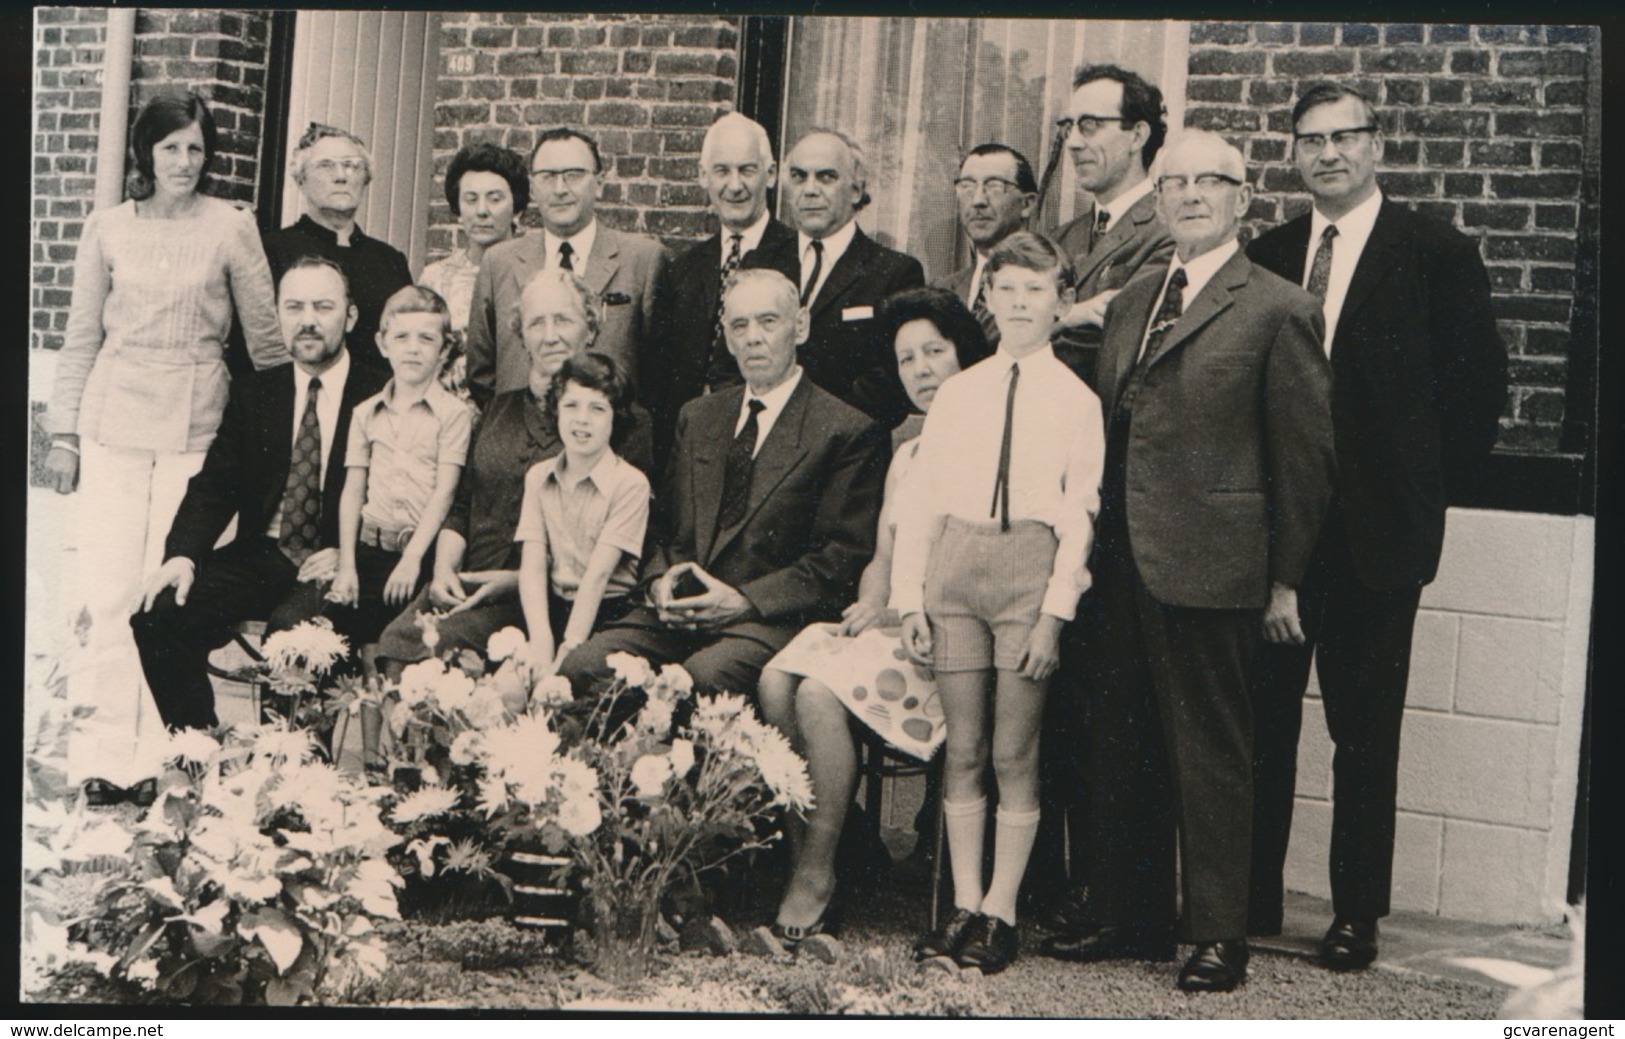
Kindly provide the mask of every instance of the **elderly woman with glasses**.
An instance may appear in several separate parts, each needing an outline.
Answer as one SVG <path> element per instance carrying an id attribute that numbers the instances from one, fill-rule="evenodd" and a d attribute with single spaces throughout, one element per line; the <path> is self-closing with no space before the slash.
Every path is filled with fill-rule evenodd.
<path id="1" fill-rule="evenodd" d="M 320 255 L 338 264 L 350 283 L 351 298 L 358 311 L 357 321 L 346 337 L 353 359 L 387 368 L 375 342 L 384 303 L 399 289 L 413 283 L 406 256 L 387 242 L 366 235 L 357 223 L 357 214 L 373 176 L 373 160 L 363 140 L 347 130 L 313 122 L 298 141 L 290 162 L 290 172 L 303 197 L 305 212 L 293 225 L 263 235 L 264 251 L 276 280 L 303 255 Z"/>
<path id="2" fill-rule="evenodd" d="M 579 277 L 556 268 L 537 271 L 522 289 L 516 310 L 509 319 L 514 337 L 522 341 L 530 360 L 527 386 L 495 395 L 484 412 L 450 513 L 437 538 L 433 573 L 428 585 L 385 630 L 378 643 L 378 658 L 387 675 L 398 675 L 402 665 L 465 647 L 483 653 L 490 635 L 508 626 L 524 627 L 524 613 L 518 594 L 519 547 L 514 539 L 520 516 L 526 472 L 535 464 L 558 455 L 562 449 L 557 415 L 551 412 L 548 388 L 565 361 L 591 350 L 601 328 L 602 312 L 600 300 Z M 615 450 L 620 457 L 647 473 L 652 459 L 651 420 L 644 408 L 633 406 L 633 421 Z M 441 614 L 432 624 L 437 635 L 432 648 L 424 642 L 424 612 Z"/>
<path id="3" fill-rule="evenodd" d="M 230 381 L 223 355 L 234 317 L 241 323 L 252 362 L 265 368 L 288 360 L 276 318 L 274 289 L 252 213 L 204 193 L 218 138 L 212 116 L 200 97 L 156 96 L 143 107 L 132 128 L 127 202 L 94 211 L 84 225 L 75 259 L 72 301 L 46 424 L 53 443 L 45 465 L 48 482 L 63 494 L 79 489 L 77 570 L 82 576 L 81 625 L 88 623 L 90 639 L 70 670 L 69 698 L 96 707 L 69 744 L 69 767 L 76 780 L 91 779 L 90 798 L 103 803 L 114 785 L 153 774 L 144 754 L 162 740 L 162 727 L 145 690 L 128 620 L 143 574 L 160 563 L 170 523 L 220 424 Z"/>

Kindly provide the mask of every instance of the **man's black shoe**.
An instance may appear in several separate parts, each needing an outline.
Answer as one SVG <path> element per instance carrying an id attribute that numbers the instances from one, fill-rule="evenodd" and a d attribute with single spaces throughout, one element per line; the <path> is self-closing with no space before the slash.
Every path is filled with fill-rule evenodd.
<path id="1" fill-rule="evenodd" d="M 971 923 L 956 961 L 961 968 L 978 968 L 986 975 L 996 974 L 1004 969 L 1017 958 L 1020 942 L 1017 927 L 997 917 L 982 913 Z"/>
<path id="2" fill-rule="evenodd" d="M 1326 968 L 1337 971 L 1352 971 L 1366 969 L 1378 955 L 1378 925 L 1375 919 L 1355 918 L 1338 916 L 1320 944 L 1320 961 Z"/>
<path id="3" fill-rule="evenodd" d="M 1038 910 L 1035 923 L 1041 930 L 1054 934 L 1064 935 L 1069 934 L 1075 935 L 1094 930 L 1097 926 L 1087 886 L 1082 884 L 1069 887 Z"/>
<path id="4" fill-rule="evenodd" d="M 1199 944 L 1180 972 L 1177 984 L 1180 989 L 1189 992 L 1231 992 L 1245 980 L 1247 965 L 1250 957 L 1248 945 L 1244 938 Z"/>
<path id="5" fill-rule="evenodd" d="M 1154 962 L 1164 962 L 1174 960 L 1177 949 L 1171 934 L 1162 930 L 1127 927 L 1102 927 L 1095 930 L 1056 935 L 1043 939 L 1039 951 L 1046 956 L 1073 962 L 1089 963 L 1120 959 L 1135 959 Z"/>
<path id="6" fill-rule="evenodd" d="M 937 957 L 957 957 L 966 941 L 973 924 L 982 915 L 962 908 L 956 908 L 954 915 L 939 928 L 918 938 L 914 945 L 914 957 L 917 962 Z"/>

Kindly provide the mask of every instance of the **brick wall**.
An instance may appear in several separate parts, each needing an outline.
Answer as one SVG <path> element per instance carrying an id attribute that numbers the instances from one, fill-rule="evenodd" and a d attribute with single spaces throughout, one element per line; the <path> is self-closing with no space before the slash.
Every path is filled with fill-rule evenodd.
<path id="1" fill-rule="evenodd" d="M 1496 313 L 1511 356 L 1512 389 L 1500 440 L 1501 447 L 1554 451 L 1561 429 L 1576 262 L 1589 65 L 1598 34 L 1585 27 L 1199 22 L 1191 26 L 1187 123 L 1225 133 L 1244 149 L 1259 195 L 1249 220 L 1255 231 L 1304 212 L 1310 203 L 1289 155 L 1291 104 L 1302 86 L 1325 78 L 1347 83 L 1373 99 L 1388 139 L 1380 183 L 1387 194 L 1443 219 L 1479 240 L 1495 294 Z"/>
<path id="2" fill-rule="evenodd" d="M 443 17 L 434 151 L 437 182 L 459 147 L 487 140 L 527 154 L 539 130 L 563 124 L 585 129 L 597 138 L 607 170 L 597 212 L 609 227 L 658 235 L 673 245 L 711 232 L 704 191 L 698 184 L 698 155 L 705 128 L 733 103 L 738 75 L 738 19 L 705 16 L 481 14 L 447 12 Z M 429 261 L 438 260 L 456 246 L 456 222 L 438 189 L 430 209 Z M 525 222 L 540 226 L 533 210 Z"/>

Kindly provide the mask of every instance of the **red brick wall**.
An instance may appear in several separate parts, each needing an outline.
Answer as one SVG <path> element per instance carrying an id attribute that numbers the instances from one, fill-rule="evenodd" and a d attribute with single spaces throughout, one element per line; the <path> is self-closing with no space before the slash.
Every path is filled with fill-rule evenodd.
<path id="1" fill-rule="evenodd" d="M 1306 211 L 1310 201 L 1289 158 L 1291 105 L 1302 86 L 1326 78 L 1358 88 L 1376 103 L 1388 142 L 1380 182 L 1386 194 L 1447 221 L 1479 240 L 1495 294 L 1496 313 L 1512 359 L 1513 387 L 1500 442 L 1503 447 L 1554 450 L 1560 433 L 1572 309 L 1586 119 L 1587 75 L 1597 34 L 1584 27 L 1240 23 L 1204 22 L 1192 25 L 1186 123 L 1222 132 L 1244 149 L 1259 195 L 1249 219 L 1255 230 Z"/>
<path id="2" fill-rule="evenodd" d="M 505 145 L 527 155 L 538 131 L 562 124 L 584 129 L 598 140 L 606 169 L 598 213 L 609 227 L 658 235 L 673 244 L 710 233 L 705 195 L 698 183 L 698 155 L 705 128 L 733 103 L 738 73 L 739 19 L 703 16 L 486 14 L 448 13 L 442 16 L 439 91 L 436 104 L 434 150 L 437 183 L 458 148 L 484 140 Z M 438 189 L 430 210 L 429 260 L 439 259 L 456 246 L 456 222 Z M 540 225 L 532 211 L 525 222 Z"/>

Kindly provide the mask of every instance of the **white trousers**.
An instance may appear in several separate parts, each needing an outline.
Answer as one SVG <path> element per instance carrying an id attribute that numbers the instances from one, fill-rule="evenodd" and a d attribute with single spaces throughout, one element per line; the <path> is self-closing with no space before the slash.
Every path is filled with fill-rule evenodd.
<path id="1" fill-rule="evenodd" d="M 77 497 L 77 592 L 68 599 L 74 614 L 85 613 L 89 620 L 88 640 L 67 668 L 67 697 L 74 708 L 89 705 L 96 709 L 80 720 L 69 740 L 67 767 L 72 782 L 98 777 L 125 787 L 156 772 L 165 739 L 164 729 L 143 676 L 129 621 L 145 578 L 163 562 L 165 540 L 191 477 L 201 469 L 206 452 L 165 452 L 105 446 L 87 439 L 82 442 L 80 481 Z"/>

